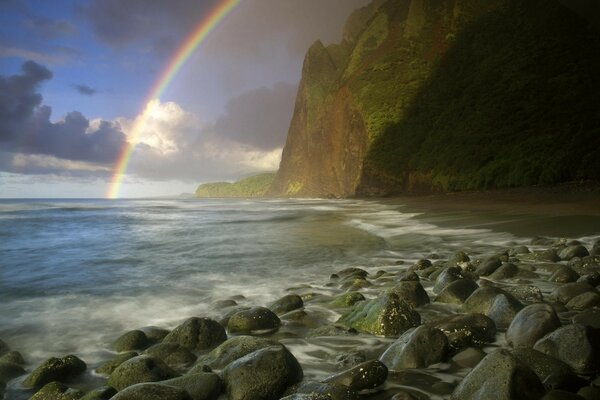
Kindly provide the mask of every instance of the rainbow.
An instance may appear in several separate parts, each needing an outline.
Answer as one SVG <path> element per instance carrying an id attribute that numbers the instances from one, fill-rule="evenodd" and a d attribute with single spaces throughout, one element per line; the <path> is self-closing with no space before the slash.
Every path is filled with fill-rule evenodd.
<path id="1" fill-rule="evenodd" d="M 137 142 L 148 120 L 157 104 L 156 100 L 160 97 L 189 58 L 196 49 L 218 25 L 242 0 L 221 0 L 200 22 L 179 47 L 149 92 L 144 102 L 144 108 L 141 114 L 135 121 L 130 132 L 129 139 L 121 150 L 114 165 L 112 175 L 105 198 L 114 199 L 118 198 L 123 179 Z"/>

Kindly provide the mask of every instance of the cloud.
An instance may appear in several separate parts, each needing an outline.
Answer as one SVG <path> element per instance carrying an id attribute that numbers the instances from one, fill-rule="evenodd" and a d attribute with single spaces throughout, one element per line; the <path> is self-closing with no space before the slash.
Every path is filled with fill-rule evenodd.
<path id="1" fill-rule="evenodd" d="M 63 20 L 57 20 L 49 18 L 31 16 L 24 21 L 24 25 L 36 35 L 48 39 L 53 39 L 72 35 L 76 33 L 77 31 L 74 25 L 67 21 Z"/>
<path id="2" fill-rule="evenodd" d="M 95 89 L 83 84 L 74 84 L 73 86 L 77 92 L 83 95 L 91 96 L 99 92 Z"/>

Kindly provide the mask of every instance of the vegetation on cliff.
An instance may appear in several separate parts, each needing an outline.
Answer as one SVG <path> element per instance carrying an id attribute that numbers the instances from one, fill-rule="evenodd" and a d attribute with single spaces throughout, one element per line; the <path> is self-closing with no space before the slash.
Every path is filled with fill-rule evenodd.
<path id="1" fill-rule="evenodd" d="M 263 197 L 270 186 L 276 173 L 265 173 L 246 178 L 233 183 L 223 182 L 208 183 L 199 185 L 195 193 L 196 197 L 205 198 L 238 198 Z"/>

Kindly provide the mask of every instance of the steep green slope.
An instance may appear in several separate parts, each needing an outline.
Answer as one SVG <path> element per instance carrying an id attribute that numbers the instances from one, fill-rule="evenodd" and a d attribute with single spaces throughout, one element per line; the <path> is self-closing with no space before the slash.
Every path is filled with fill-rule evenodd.
<path id="1" fill-rule="evenodd" d="M 202 184 L 199 186 L 195 193 L 196 197 L 205 198 L 224 198 L 228 197 L 235 198 L 263 197 L 270 186 L 276 173 L 265 173 L 255 176 L 249 177 L 233 183 L 225 182 L 221 182 Z"/>

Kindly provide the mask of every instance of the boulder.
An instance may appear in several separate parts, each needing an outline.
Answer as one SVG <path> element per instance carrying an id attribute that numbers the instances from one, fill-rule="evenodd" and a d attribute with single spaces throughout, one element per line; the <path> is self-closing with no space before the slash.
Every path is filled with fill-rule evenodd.
<path id="1" fill-rule="evenodd" d="M 593 292 L 597 293 L 594 287 L 586 283 L 580 282 L 575 282 L 562 285 L 556 289 L 555 289 L 551 296 L 563 304 L 567 304 L 570 300 L 579 295 L 588 292 Z"/>
<path id="2" fill-rule="evenodd" d="M 309 382 L 302 382 L 296 389 L 296 394 L 307 395 L 307 394 L 325 396 L 330 400 L 360 400 L 360 397 L 357 391 L 351 389 L 346 386 L 338 384 L 307 381 Z"/>
<path id="3" fill-rule="evenodd" d="M 502 265 L 502 261 L 499 258 L 495 257 L 490 257 L 480 264 L 478 268 L 474 271 L 480 276 L 487 276 L 491 274 Z"/>
<path id="4" fill-rule="evenodd" d="M 229 318 L 227 326 L 229 332 L 239 334 L 257 334 L 274 332 L 278 330 L 281 324 L 281 322 L 277 315 L 267 308 L 261 307 L 255 307 L 250 309 L 237 312 Z"/>
<path id="5" fill-rule="evenodd" d="M 176 377 L 178 375 L 162 361 L 153 357 L 146 355 L 142 355 L 131 359 L 124 362 L 114 370 L 108 379 L 107 384 L 115 388 L 120 391 L 127 387 L 140 383 L 157 382 Z"/>
<path id="6" fill-rule="evenodd" d="M 572 322 L 593 328 L 600 329 L 600 308 L 593 308 L 584 311 L 576 315 L 572 318 Z"/>
<path id="7" fill-rule="evenodd" d="M 572 298 L 566 305 L 567 308 L 571 310 L 581 311 L 585 310 L 589 308 L 596 307 L 600 306 L 600 294 L 593 292 L 586 292 Z"/>
<path id="8" fill-rule="evenodd" d="M 141 383 L 130 386 L 116 394 L 111 400 L 191 400 L 191 398 L 185 390 L 175 387 L 157 383 Z"/>
<path id="9" fill-rule="evenodd" d="M 441 330 L 447 336 L 450 349 L 455 352 L 468 347 L 476 346 L 495 341 L 496 329 L 494 322 L 487 316 L 480 314 L 460 314 L 447 317 L 430 324 L 432 326 Z"/>
<path id="10" fill-rule="evenodd" d="M 220 395 L 223 388 L 223 383 L 221 379 L 217 374 L 210 372 L 199 372 L 163 381 L 160 383 L 167 385 L 180 388 L 186 391 L 193 400 L 216 400 Z"/>
<path id="11" fill-rule="evenodd" d="M 413 281 L 420 281 L 420 279 L 418 275 L 414 272 L 410 271 L 403 272 L 405 273 L 400 274 L 396 280 L 400 282 Z"/>
<path id="12" fill-rule="evenodd" d="M 452 360 L 455 364 L 462 368 L 473 368 L 487 355 L 481 349 L 473 347 L 468 347 L 455 355 Z"/>
<path id="13" fill-rule="evenodd" d="M 432 364 L 443 362 L 449 351 L 448 340 L 445 334 L 438 329 L 426 326 L 420 326 L 406 332 L 386 350 L 380 358 L 380 361 L 384 363 L 390 371 L 395 371 L 410 368 L 425 368 Z"/>
<path id="14" fill-rule="evenodd" d="M 446 286 L 438 295 L 435 299 L 435 302 L 455 304 L 463 304 L 468 297 L 476 290 L 478 289 L 478 285 L 473 280 L 464 278 L 466 279 L 460 279 L 453 282 Z"/>
<path id="15" fill-rule="evenodd" d="M 543 303 L 536 303 L 526 307 L 517 313 L 507 330 L 506 337 L 508 344 L 514 347 L 533 347 L 538 340 L 548 333 L 553 331 L 561 326 L 560 322 L 556 313 L 550 305 Z"/>
<path id="16" fill-rule="evenodd" d="M 105 386 L 93 390 L 89 392 L 79 400 L 107 400 L 111 399 L 117 393 L 116 389 L 111 387 Z"/>
<path id="17" fill-rule="evenodd" d="M 489 278 L 496 281 L 512 278 L 519 273 L 519 268 L 515 264 L 509 263 L 504 263 L 501 267 L 497 268 L 493 273 L 489 275 Z"/>
<path id="18" fill-rule="evenodd" d="M 268 308 L 272 311 L 278 315 L 281 315 L 291 311 L 299 309 L 303 307 L 304 303 L 301 297 L 295 294 L 291 294 L 283 297 L 271 304 Z"/>
<path id="19" fill-rule="evenodd" d="M 45 385 L 30 398 L 30 400 L 77 400 L 83 397 L 84 393 L 79 390 L 72 389 L 59 382 L 51 382 Z"/>
<path id="20" fill-rule="evenodd" d="M 137 352 L 132 351 L 132 352 L 121 353 L 114 358 L 101 364 L 97 369 L 96 367 L 96 372 L 100 374 L 109 375 L 120 365 L 124 362 L 139 355 Z"/>
<path id="21" fill-rule="evenodd" d="M 560 257 L 555 249 L 548 249 L 541 252 L 535 254 L 537 260 L 545 262 L 550 262 L 552 263 L 560 261 Z"/>
<path id="22" fill-rule="evenodd" d="M 555 283 L 568 283 L 577 281 L 581 277 L 575 271 L 567 266 L 562 266 L 554 272 L 548 280 Z"/>
<path id="23" fill-rule="evenodd" d="M 524 400 L 538 400 L 543 396 L 545 391 L 543 386 L 535 373 L 506 350 L 496 350 L 485 357 L 459 384 L 452 394 L 451 399 L 456 400 L 473 400 L 484 399 L 507 400 L 519 399 Z"/>
<path id="24" fill-rule="evenodd" d="M 229 400 L 273 400 L 279 398 L 286 388 L 302 380 L 303 374 L 302 369 L 293 355 L 284 347 L 284 346 L 280 345 L 267 347 L 246 355 L 229 364 L 223 371 L 223 379 Z"/>
<path id="25" fill-rule="evenodd" d="M 123 352 L 137 350 L 142 350 L 149 346 L 149 341 L 146 335 L 143 331 L 139 330 L 133 330 L 123 334 L 112 343 L 111 346 L 112 349 L 118 352 Z"/>
<path id="26" fill-rule="evenodd" d="M 544 395 L 541 400 L 584 400 L 581 396 L 577 395 L 577 394 L 562 390 L 551 390 Z"/>
<path id="27" fill-rule="evenodd" d="M 355 329 L 359 331 L 381 336 L 398 336 L 410 328 L 420 325 L 420 316 L 409 304 L 402 300 L 395 293 L 384 293 L 375 299 L 360 302 L 354 305 L 352 309 L 338 320 L 338 323 Z"/>
<path id="28" fill-rule="evenodd" d="M 537 286 L 529 285 L 519 285 L 517 286 L 505 287 L 504 291 L 513 296 L 521 302 L 526 304 L 527 303 L 534 303 L 543 301 L 543 296 L 541 290 Z"/>
<path id="29" fill-rule="evenodd" d="M 217 346 L 226 340 L 227 336 L 225 330 L 222 325 L 215 321 L 207 318 L 200 318 L 194 317 L 187 320 L 182 324 L 173 329 L 163 340 L 163 343 L 176 343 L 192 351 L 196 351 L 209 350 Z"/>
<path id="30" fill-rule="evenodd" d="M 10 349 L 8 345 L 3 341 L 0 338 L 0 356 L 2 356 L 10 351 Z"/>
<path id="31" fill-rule="evenodd" d="M 585 400 L 595 400 L 600 399 L 600 388 L 598 388 L 590 386 L 584 386 L 576 393 L 580 396 Z"/>
<path id="32" fill-rule="evenodd" d="M 560 251 L 558 255 L 563 260 L 570 260 L 576 257 L 581 258 L 589 256 L 589 252 L 585 246 L 578 244 L 580 245 L 574 245 L 568 246 Z"/>
<path id="33" fill-rule="evenodd" d="M 513 350 L 512 354 L 523 363 L 533 370 L 541 381 L 543 382 L 547 389 L 559 389 L 572 390 L 576 389 L 579 384 L 580 378 L 574 372 L 570 366 L 562 361 L 531 348 L 520 347 Z"/>
<path id="34" fill-rule="evenodd" d="M 26 374 L 26 372 L 21 365 L 12 362 L 6 361 L 0 361 L 0 382 L 8 382 L 13 379 L 19 376 Z"/>
<path id="35" fill-rule="evenodd" d="M 518 312 L 523 309 L 523 305 L 515 298 L 507 293 L 503 293 L 496 296 L 490 308 L 486 314 L 489 317 L 493 320 L 498 330 L 506 330 L 510 325 L 512 321 Z"/>
<path id="36" fill-rule="evenodd" d="M 62 382 L 81 374 L 86 370 L 87 366 L 81 359 L 73 355 L 69 355 L 63 358 L 55 358 L 53 357 L 45 361 L 39 366 L 23 381 L 22 386 L 29 388 L 39 388 L 53 381 Z"/>
<path id="37" fill-rule="evenodd" d="M 373 389 L 382 385 L 386 381 L 388 374 L 388 369 L 383 363 L 377 360 L 371 360 L 358 365 L 350 369 L 329 377 L 323 380 L 324 383 L 331 383 L 344 386 L 353 391 L 359 391 L 369 389 Z"/>
<path id="38" fill-rule="evenodd" d="M 170 332 L 169 330 L 162 328 L 154 326 L 149 326 L 139 329 L 144 332 L 150 344 L 160 343 Z"/>
<path id="39" fill-rule="evenodd" d="M 196 364 L 189 373 L 193 373 L 200 372 L 203 366 L 207 365 L 215 369 L 221 369 L 225 367 L 230 363 L 246 355 L 258 350 L 266 347 L 280 345 L 277 341 L 260 337 L 246 336 L 233 336 L 206 355 L 200 356 Z"/>
<path id="40" fill-rule="evenodd" d="M 417 307 L 428 304 L 430 303 L 429 297 L 423 287 L 419 281 L 404 281 L 399 283 L 391 289 L 390 288 L 390 292 L 395 293 L 401 299 L 405 301 L 413 307 Z"/>
<path id="41" fill-rule="evenodd" d="M 433 291 L 435 294 L 439 294 L 446 286 L 453 282 L 464 278 L 460 269 L 456 267 L 448 267 L 443 269 L 437 277 L 434 284 Z"/>
<path id="42" fill-rule="evenodd" d="M 365 297 L 361 293 L 357 292 L 347 292 L 335 298 L 330 304 L 335 307 L 350 307 L 359 302 L 360 301 L 364 301 Z"/>
<path id="43" fill-rule="evenodd" d="M 484 286 L 475 290 L 465 301 L 462 307 L 463 312 L 471 313 L 475 313 L 486 314 L 493 303 L 497 295 L 505 293 L 502 289 L 492 286 Z"/>
<path id="44" fill-rule="evenodd" d="M 191 351 L 177 343 L 159 343 L 147 349 L 145 353 L 153 357 L 164 361 L 167 365 L 175 370 L 185 368 L 190 366 L 195 362 L 197 358 Z"/>

